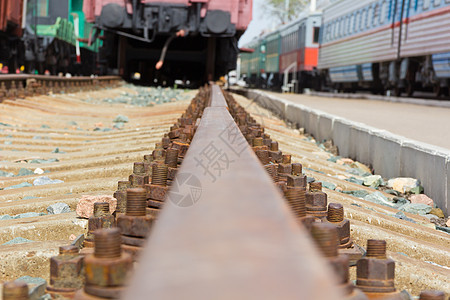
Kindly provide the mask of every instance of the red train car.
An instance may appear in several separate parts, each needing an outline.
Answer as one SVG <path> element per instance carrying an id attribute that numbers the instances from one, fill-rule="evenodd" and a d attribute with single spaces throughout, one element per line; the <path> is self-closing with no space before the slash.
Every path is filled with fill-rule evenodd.
<path id="1" fill-rule="evenodd" d="M 19 66 L 20 55 L 23 55 L 23 45 L 20 39 L 22 35 L 22 25 L 24 6 L 24 0 L 0 0 L 0 63 L 2 72 L 14 72 Z"/>
<path id="2" fill-rule="evenodd" d="M 170 85 L 174 80 L 179 79 L 185 82 L 198 84 L 207 80 L 214 80 L 235 68 L 238 53 L 237 40 L 243 33 L 251 20 L 252 8 L 252 0 L 100 0 L 85 0 L 83 9 L 87 19 L 95 23 L 97 30 L 97 36 L 101 31 L 104 43 L 100 53 L 100 62 L 108 72 L 115 70 L 126 78 L 130 78 L 135 72 L 141 73 L 141 80 L 162 82 Z"/>

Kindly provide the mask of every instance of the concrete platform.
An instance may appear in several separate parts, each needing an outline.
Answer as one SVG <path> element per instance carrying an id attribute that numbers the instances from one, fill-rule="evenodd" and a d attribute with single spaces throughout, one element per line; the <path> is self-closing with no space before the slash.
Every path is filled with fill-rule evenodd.
<path id="1" fill-rule="evenodd" d="M 425 191 L 444 212 L 448 216 L 450 212 L 450 150 L 445 148 L 421 142 L 361 123 L 297 103 L 292 100 L 300 95 L 278 95 L 255 90 L 236 90 L 234 91 L 243 94 L 295 126 L 305 128 L 305 131 L 313 135 L 316 140 L 331 140 L 338 147 L 340 156 L 350 157 L 373 167 L 376 173 L 388 178 L 397 177 L 411 177 L 420 179 Z M 379 114 L 372 110 L 367 110 L 364 115 L 372 115 L 371 119 L 378 119 L 382 122 L 394 122 L 387 115 Z M 440 125 L 441 132 L 445 132 L 439 139 L 449 143 L 450 139 L 445 138 L 450 132 L 450 119 L 446 119 L 445 123 Z M 425 115 L 428 110 L 450 110 L 445 108 L 428 107 L 424 108 L 418 107 Z M 392 105 L 404 105 L 396 103 L 384 103 Z M 309 101 L 315 97 L 310 96 Z M 339 100 L 333 99 L 337 104 Z M 387 114 L 389 108 L 385 108 Z M 426 127 L 430 124 L 422 124 Z"/>

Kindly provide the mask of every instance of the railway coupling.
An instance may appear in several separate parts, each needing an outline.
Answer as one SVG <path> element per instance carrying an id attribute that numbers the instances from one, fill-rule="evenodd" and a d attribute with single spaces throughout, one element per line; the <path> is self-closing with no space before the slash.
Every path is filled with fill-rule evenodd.
<path id="1" fill-rule="evenodd" d="M 133 172 L 127 180 L 119 181 L 114 197 L 118 200 L 116 211 L 111 215 L 108 203 L 96 203 L 93 216 L 89 220 L 89 231 L 82 246 L 61 246 L 59 255 L 51 259 L 50 284 L 46 291 L 55 298 L 64 297 L 79 299 L 299 299 L 408 299 L 394 286 L 395 261 L 387 257 L 385 240 L 368 240 L 366 245 L 355 245 L 350 233 L 350 221 L 344 218 L 344 207 L 339 203 L 330 203 L 320 183 L 303 174 L 302 164 L 291 161 L 291 155 L 281 152 L 278 145 L 255 119 L 227 93 L 215 84 L 200 89 L 184 113 L 155 146 L 155 150 L 133 165 Z M 16 282 L 7 282 L 3 289 L 4 299 L 27 299 L 27 286 Z M 422 291 L 421 300 L 445 299 L 444 293 L 436 291 Z M 350 268 L 356 268 L 356 284 L 349 280 Z"/>

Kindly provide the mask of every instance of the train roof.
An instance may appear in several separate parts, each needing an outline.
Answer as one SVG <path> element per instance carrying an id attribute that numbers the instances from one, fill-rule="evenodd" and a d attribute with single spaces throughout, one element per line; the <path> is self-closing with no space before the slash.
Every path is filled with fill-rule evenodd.
<path id="1" fill-rule="evenodd" d="M 264 40 L 275 35 L 282 34 L 285 32 L 290 31 L 291 28 L 297 25 L 307 18 L 313 16 L 321 16 L 322 12 L 320 11 L 310 12 L 308 6 L 307 11 L 302 12 L 297 18 L 293 20 L 288 23 L 282 25 L 273 31 L 265 33 L 261 35 L 256 37 L 246 44 L 243 46 L 250 48 L 255 47 Z"/>

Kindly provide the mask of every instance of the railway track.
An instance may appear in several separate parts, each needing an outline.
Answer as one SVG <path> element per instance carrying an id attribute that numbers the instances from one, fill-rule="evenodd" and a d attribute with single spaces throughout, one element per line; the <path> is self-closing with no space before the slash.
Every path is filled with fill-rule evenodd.
<path id="1" fill-rule="evenodd" d="M 347 170 L 328 161 L 329 153 L 322 150 L 264 110 L 240 96 L 223 95 L 217 86 L 201 90 L 190 103 L 183 101 L 155 107 L 151 109 L 112 107 L 95 109 L 75 99 L 83 97 L 83 93 L 29 100 L 4 101 L 8 118 L 15 126 L 2 135 L 21 136 L 16 143 L 7 144 L 9 156 L 34 139 L 30 136 L 50 134 L 51 138 L 30 146 L 35 151 L 48 153 L 40 159 L 57 158 L 61 161 L 42 165 L 52 179 L 62 179 L 64 183 L 54 184 L 50 190 L 37 187 L 25 187 L 2 192 L 3 212 L 18 213 L 43 210 L 50 204 L 65 200 L 73 211 L 81 193 L 110 194 L 118 187 L 115 219 L 112 223 L 106 204 L 98 204 L 96 217 L 88 221 L 76 218 L 74 213 L 4 221 L 0 226 L 6 232 L 11 226 L 8 238 L 40 236 L 40 242 L 20 245 L 22 259 L 14 259 L 20 264 L 4 271 L 4 280 L 14 279 L 18 275 L 10 273 L 34 262 L 36 273 L 32 275 L 29 268 L 21 273 L 48 278 L 48 258 L 57 254 L 58 246 L 69 244 L 68 236 L 83 234 L 90 227 L 80 255 L 76 247 L 65 247 L 53 262 L 80 256 L 85 258 L 86 282 L 85 288 L 77 292 L 76 299 L 90 299 L 94 296 L 117 297 L 118 292 L 125 292 L 123 299 L 146 299 L 150 295 L 159 298 L 276 298 L 296 298 L 301 295 L 308 299 L 365 299 L 361 289 L 375 297 L 380 292 L 400 300 L 400 291 L 405 289 L 415 296 L 425 289 L 438 289 L 448 294 L 449 236 L 425 226 L 429 221 L 420 216 L 406 214 L 417 223 L 394 219 L 395 210 L 321 187 L 319 181 L 332 183 L 344 190 L 362 189 L 353 183 L 338 178 Z M 36 129 L 44 116 L 60 125 L 77 115 L 82 128 L 99 120 L 106 125 L 119 110 L 134 120 L 120 131 L 106 132 Z M 387 266 L 393 263 L 383 258 L 387 246 L 387 255 L 397 261 L 395 276 L 372 271 L 373 281 L 367 280 L 337 254 L 348 253 L 353 264 L 364 252 L 368 239 L 372 239 L 365 260 Z M 46 292 L 73 295 L 84 280 L 80 269 L 73 273 L 64 282 L 54 266 Z M 29 177 L 5 179 L 1 187 L 35 179 L 37 174 Z M 33 120 L 21 119 L 24 108 L 43 114 Z M 129 285 L 125 289 L 126 275 L 134 260 L 139 260 Z M 98 97 L 118 94 L 124 90 L 112 89 L 107 91 L 96 91 Z M 28 168 L 38 167 L 23 159 L 24 153 L 17 154 L 12 161 L 25 161 Z M 19 172 L 20 164 L 7 162 L 8 170 Z M 97 227 L 113 227 L 114 222 L 120 228 L 94 232 Z M 20 291 L 23 287 L 12 283 L 7 290 Z M 356 290 L 348 281 L 348 271 L 351 279 L 358 279 Z M 61 144 L 62 154 L 51 153 L 52 149 Z M 13 250 L 2 245 L 5 259 Z M 351 232 L 347 221 L 342 220 L 343 215 L 351 221 Z M 340 276 L 333 274 L 333 269 L 341 271 Z M 43 197 L 30 201 L 27 197 Z M 97 249 L 92 249 L 94 238 Z M 283 154 L 279 148 L 292 154 Z M 80 246 L 81 238 L 74 243 Z"/>

